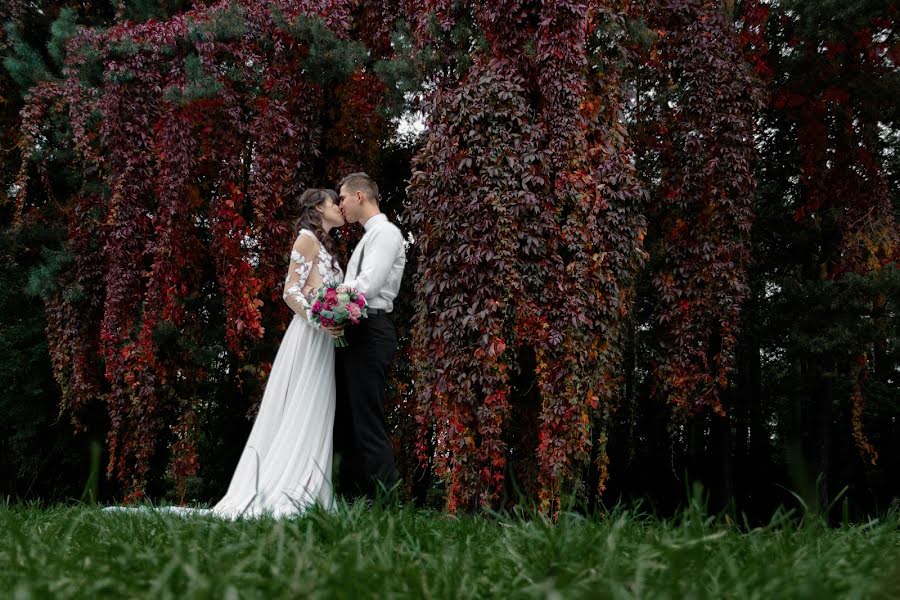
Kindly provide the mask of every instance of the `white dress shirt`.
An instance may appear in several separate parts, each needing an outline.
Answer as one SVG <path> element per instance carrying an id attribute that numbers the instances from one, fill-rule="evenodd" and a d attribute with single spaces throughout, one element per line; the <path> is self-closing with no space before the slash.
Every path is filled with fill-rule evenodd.
<path id="1" fill-rule="evenodd" d="M 380 213 L 367 220 L 364 225 L 365 234 L 355 248 L 348 263 L 344 283 L 363 293 L 370 308 L 392 312 L 393 302 L 399 291 L 406 260 L 403 235 L 399 230 L 384 214 Z M 363 247 L 362 265 L 359 264 Z"/>

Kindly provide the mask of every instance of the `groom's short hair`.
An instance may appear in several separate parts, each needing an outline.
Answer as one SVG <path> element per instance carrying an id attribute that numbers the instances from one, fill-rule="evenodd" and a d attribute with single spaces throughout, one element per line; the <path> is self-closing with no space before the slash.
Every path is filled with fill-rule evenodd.
<path id="1" fill-rule="evenodd" d="M 377 204 L 380 200 L 378 187 L 376 183 L 370 176 L 363 172 L 356 172 L 346 176 L 340 181 L 338 189 L 346 186 L 350 192 L 362 191 L 369 198 Z"/>

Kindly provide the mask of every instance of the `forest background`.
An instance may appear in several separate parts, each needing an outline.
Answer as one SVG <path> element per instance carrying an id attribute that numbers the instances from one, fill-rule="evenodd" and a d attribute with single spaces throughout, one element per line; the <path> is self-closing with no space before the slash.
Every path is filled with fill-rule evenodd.
<path id="1" fill-rule="evenodd" d="M 882 512 L 900 495 L 897 201 L 900 194 L 900 47 L 897 5 L 887 1 L 725 0 L 422 2 L 356 0 L 49 2 L 16 0 L 1 7 L 3 69 L 0 73 L 0 361 L 0 494 L 18 499 L 211 501 L 223 493 L 255 413 L 265 377 L 290 313 L 280 300 L 296 195 L 308 186 L 333 187 L 346 172 L 365 169 L 381 184 L 384 210 L 410 237 L 405 283 L 395 315 L 402 347 L 392 373 L 388 409 L 406 500 L 454 511 L 532 504 L 551 514 L 571 500 L 586 508 L 637 498 L 663 515 L 679 507 L 691 482 L 703 483 L 714 507 L 764 520 L 780 505 L 840 506 L 851 519 Z M 345 253 L 359 234 L 347 228 L 337 233 Z"/>

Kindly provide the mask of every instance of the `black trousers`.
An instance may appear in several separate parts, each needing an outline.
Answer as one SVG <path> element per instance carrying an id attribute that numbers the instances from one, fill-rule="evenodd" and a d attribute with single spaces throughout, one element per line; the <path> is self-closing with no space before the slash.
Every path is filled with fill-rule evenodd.
<path id="1" fill-rule="evenodd" d="M 397 339 L 393 324 L 387 315 L 379 314 L 362 320 L 359 325 L 346 327 L 345 333 L 349 346 L 336 349 L 335 363 L 337 390 L 334 439 L 335 451 L 340 457 L 337 485 L 339 493 L 351 500 L 361 496 L 374 498 L 381 485 L 390 490 L 397 482 L 398 478 L 391 438 L 384 414 L 387 376 L 397 348 Z"/>

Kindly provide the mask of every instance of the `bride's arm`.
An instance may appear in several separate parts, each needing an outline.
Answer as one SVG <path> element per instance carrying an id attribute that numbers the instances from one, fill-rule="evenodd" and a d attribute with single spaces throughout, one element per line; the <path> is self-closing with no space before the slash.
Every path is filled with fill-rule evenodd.
<path id="1" fill-rule="evenodd" d="M 288 274 L 284 286 L 283 299 L 294 312 L 308 321 L 310 306 L 304 294 L 307 281 L 315 266 L 318 259 L 318 241 L 313 237 L 306 235 L 300 235 L 295 242 L 292 250 Z"/>

